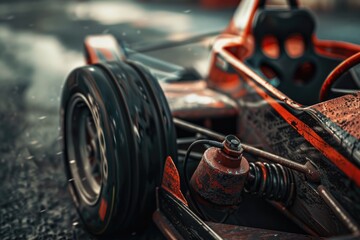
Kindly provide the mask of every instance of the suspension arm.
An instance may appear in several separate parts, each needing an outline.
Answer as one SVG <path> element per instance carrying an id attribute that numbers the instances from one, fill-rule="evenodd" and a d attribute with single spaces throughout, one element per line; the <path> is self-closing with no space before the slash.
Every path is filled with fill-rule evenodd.
<path id="1" fill-rule="evenodd" d="M 302 173 L 307 177 L 307 179 L 313 182 L 320 182 L 320 174 L 313 164 L 309 160 L 305 164 L 301 164 L 287 158 L 282 157 L 268 152 L 246 144 L 241 143 L 245 152 L 268 160 L 275 163 L 278 163 L 284 166 Z M 225 135 L 216 132 L 202 127 L 185 121 L 177 118 L 173 118 L 173 121 L 176 126 L 185 130 L 196 133 L 199 133 L 216 140 L 221 141 L 225 140 Z"/>

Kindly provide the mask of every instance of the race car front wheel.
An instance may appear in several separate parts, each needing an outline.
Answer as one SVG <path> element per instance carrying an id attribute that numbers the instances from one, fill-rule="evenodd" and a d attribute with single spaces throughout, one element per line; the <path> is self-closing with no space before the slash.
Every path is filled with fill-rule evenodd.
<path id="1" fill-rule="evenodd" d="M 118 232 L 127 232 L 136 230 L 142 227 L 148 220 L 155 208 L 155 189 L 160 183 L 165 159 L 169 155 L 176 159 L 176 139 L 171 114 L 164 96 L 159 85 L 154 77 L 140 65 L 134 63 L 115 62 L 98 65 L 92 65 L 76 69 L 68 77 L 63 88 L 61 107 L 61 130 L 63 146 L 63 153 L 69 188 L 79 215 L 86 228 L 95 235 L 107 235 Z"/>

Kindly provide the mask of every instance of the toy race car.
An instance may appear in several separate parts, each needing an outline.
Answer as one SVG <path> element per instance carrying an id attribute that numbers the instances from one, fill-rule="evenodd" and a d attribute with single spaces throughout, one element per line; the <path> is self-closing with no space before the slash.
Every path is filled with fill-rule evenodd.
<path id="1" fill-rule="evenodd" d="M 360 61 L 360 46 L 342 42 L 318 40 L 314 35 L 315 21 L 309 11 L 299 8 L 296 0 L 289 0 L 287 7 L 270 8 L 264 0 L 243 0 L 226 30 L 217 37 L 213 45 L 208 76 L 204 80 L 194 71 L 119 46 L 114 37 L 107 35 L 88 37 L 85 42 L 87 66 L 76 69 L 69 75 L 63 88 L 61 108 L 62 135 L 65 165 L 70 191 L 83 224 L 93 235 L 108 235 L 134 231 L 143 228 L 152 219 L 168 239 L 254 239 L 263 238 L 298 239 L 302 238 L 347 236 L 354 239 L 359 237 L 360 211 L 360 87 L 356 66 Z"/>

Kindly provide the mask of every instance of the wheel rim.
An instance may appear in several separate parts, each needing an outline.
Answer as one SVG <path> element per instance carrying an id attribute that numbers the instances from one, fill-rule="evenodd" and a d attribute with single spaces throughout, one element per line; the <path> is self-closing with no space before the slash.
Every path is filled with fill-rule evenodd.
<path id="1" fill-rule="evenodd" d="M 68 113 L 66 119 L 66 136 L 69 148 L 68 151 L 68 158 L 70 169 L 77 192 L 82 200 L 89 205 L 94 205 L 99 198 L 102 184 L 104 180 L 104 162 L 101 156 L 101 146 L 99 138 L 99 127 L 96 123 L 94 109 L 83 95 L 79 94 L 75 94 L 70 101 L 67 110 Z"/>

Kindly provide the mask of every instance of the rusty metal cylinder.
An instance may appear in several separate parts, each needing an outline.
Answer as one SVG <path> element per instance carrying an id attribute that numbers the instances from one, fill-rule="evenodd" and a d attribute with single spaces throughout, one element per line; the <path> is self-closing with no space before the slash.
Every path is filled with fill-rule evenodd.
<path id="1" fill-rule="evenodd" d="M 241 200 L 241 195 L 249 170 L 249 164 L 242 154 L 243 149 L 238 138 L 232 135 L 228 135 L 223 142 L 224 148 L 222 149 L 214 147 L 210 147 L 205 151 L 201 160 L 190 181 L 190 186 L 197 197 L 202 198 L 200 202 L 205 202 L 217 205 L 218 206 L 234 206 L 239 204 Z"/>

